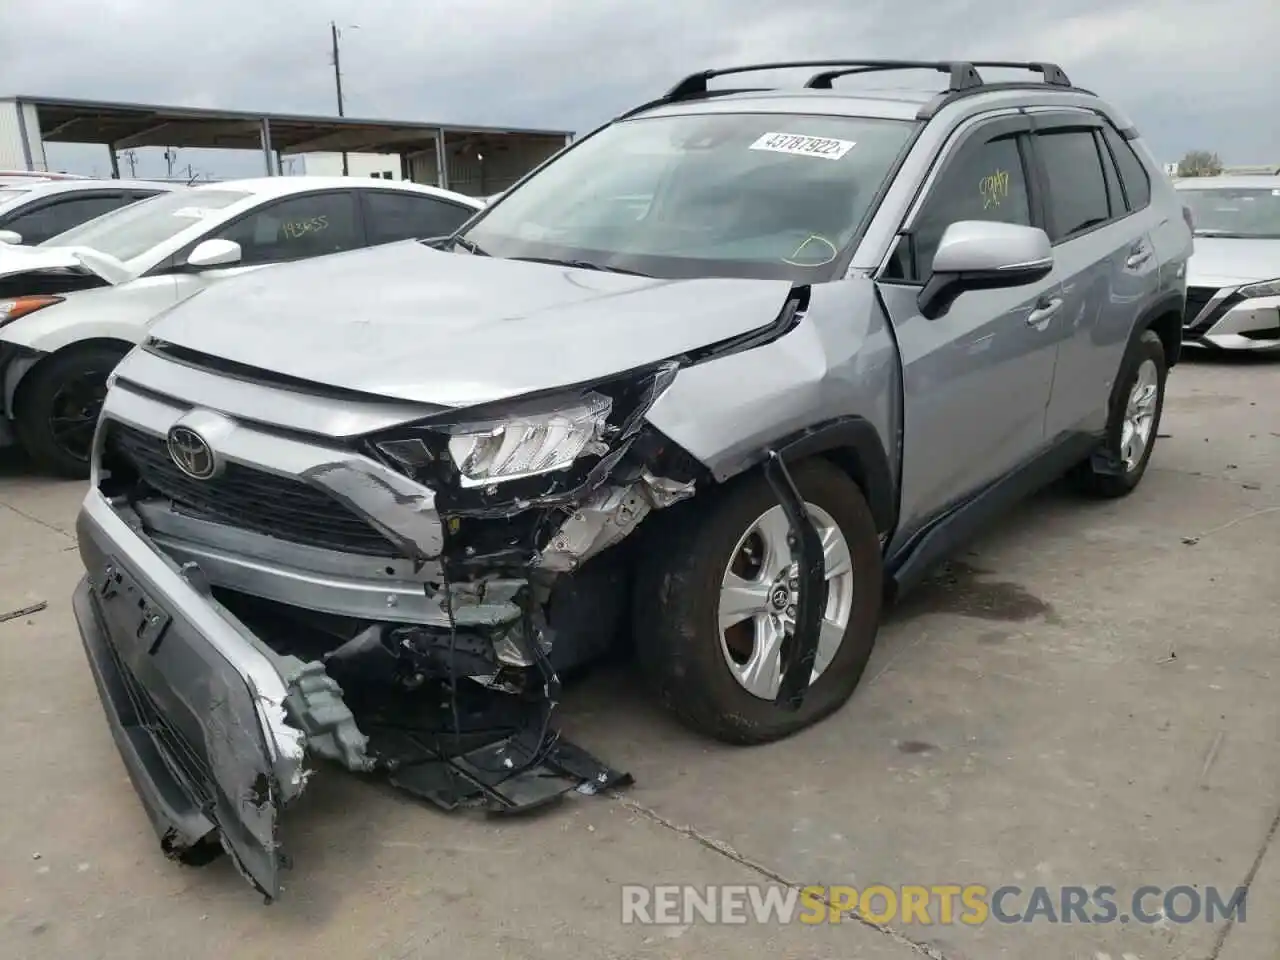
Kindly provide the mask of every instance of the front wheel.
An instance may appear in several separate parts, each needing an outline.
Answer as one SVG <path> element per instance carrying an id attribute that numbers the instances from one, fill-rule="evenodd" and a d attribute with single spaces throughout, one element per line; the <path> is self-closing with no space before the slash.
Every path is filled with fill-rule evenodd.
<path id="1" fill-rule="evenodd" d="M 837 709 L 851 696 L 867 664 L 877 634 L 883 583 L 882 560 L 876 525 L 859 487 L 832 464 L 816 459 L 797 465 L 792 474 L 823 543 L 827 597 L 810 685 L 799 710 L 790 710 L 773 702 L 793 649 L 798 580 L 791 554 L 788 519 L 766 479 L 758 473 L 675 508 L 659 520 L 641 560 L 634 611 L 637 656 L 661 701 L 692 729 L 727 742 L 744 744 L 774 741 L 809 726 Z"/>
<path id="2" fill-rule="evenodd" d="M 103 344 L 87 344 L 68 348 L 44 359 L 31 370 L 20 384 L 14 405 L 15 423 L 20 441 L 39 469 L 70 479 L 87 479 L 94 432 L 107 388 L 107 377 L 126 353 L 127 349 Z"/>
<path id="3" fill-rule="evenodd" d="M 1145 472 L 1158 436 L 1167 376 L 1167 364 L 1163 343 L 1154 331 L 1144 330 L 1130 348 L 1122 364 L 1111 401 L 1106 444 L 1073 471 L 1072 478 L 1079 489 L 1088 495 L 1105 498 L 1115 498 L 1127 495 L 1137 487 Z"/>

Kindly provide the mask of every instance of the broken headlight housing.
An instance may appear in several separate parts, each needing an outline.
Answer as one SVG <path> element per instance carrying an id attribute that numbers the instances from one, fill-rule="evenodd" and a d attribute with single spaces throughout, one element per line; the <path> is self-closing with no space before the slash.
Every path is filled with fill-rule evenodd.
<path id="1" fill-rule="evenodd" d="M 611 397 L 589 391 L 577 397 L 557 397 L 513 408 L 499 417 L 464 420 L 438 426 L 435 430 L 445 439 L 443 450 L 456 473 L 458 485 L 464 488 L 485 486 L 567 469 L 586 453 L 601 456 L 608 451 L 607 439 L 613 431 L 607 421 L 613 405 Z M 377 440 L 374 446 L 396 462 L 412 471 L 429 465 L 435 457 L 425 437 Z"/>
<path id="2" fill-rule="evenodd" d="M 533 504 L 571 503 L 575 494 L 598 483 L 629 448 L 649 408 L 674 378 L 679 364 L 667 361 L 576 387 L 445 412 L 364 437 L 367 451 L 383 462 L 435 491 L 438 510 L 459 515 L 508 516 Z"/>

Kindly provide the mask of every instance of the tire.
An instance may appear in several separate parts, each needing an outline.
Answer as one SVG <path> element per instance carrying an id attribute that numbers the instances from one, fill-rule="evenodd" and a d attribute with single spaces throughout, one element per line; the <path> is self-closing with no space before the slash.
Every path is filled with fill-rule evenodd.
<path id="1" fill-rule="evenodd" d="M 1110 402 L 1110 413 L 1104 447 L 1072 470 L 1071 480 L 1080 492 L 1096 498 L 1116 498 L 1126 496 L 1136 488 L 1144 475 L 1157 440 L 1163 405 L 1167 375 L 1167 365 L 1163 343 L 1156 333 L 1148 329 L 1141 332 L 1125 355 Z M 1127 464 L 1123 448 L 1126 422 L 1140 373 L 1148 372 L 1154 369 L 1155 388 L 1146 443 L 1139 456 Z M 1099 465 L 1110 465 L 1110 471 L 1099 470 Z"/>
<path id="2" fill-rule="evenodd" d="M 749 692 L 731 670 L 728 642 L 722 640 L 719 619 L 721 590 L 732 556 L 761 516 L 780 506 L 763 473 L 756 471 L 707 496 L 679 505 L 658 516 L 638 565 L 633 622 L 637 658 L 660 701 L 691 729 L 732 744 L 753 744 L 779 740 L 815 723 L 843 705 L 857 686 L 871 653 L 878 629 L 883 587 L 882 555 L 875 521 L 859 487 L 834 465 L 816 457 L 793 468 L 792 475 L 805 501 L 837 526 L 848 546 L 853 576 L 838 593 L 837 597 L 850 596 L 845 633 L 825 669 L 809 687 L 800 710 L 790 711 Z"/>
<path id="3" fill-rule="evenodd" d="M 127 352 L 127 348 L 106 344 L 87 344 L 68 348 L 42 360 L 21 381 L 14 403 L 15 423 L 18 438 L 38 469 L 69 479 L 86 479 L 89 475 L 89 451 L 92 445 L 92 434 L 106 389 L 106 378 Z M 83 456 L 79 455 L 80 448 L 72 449 L 69 433 L 65 439 L 56 434 L 51 421 L 56 417 L 70 413 L 73 406 L 84 425 L 73 427 L 75 439 L 83 441 Z"/>

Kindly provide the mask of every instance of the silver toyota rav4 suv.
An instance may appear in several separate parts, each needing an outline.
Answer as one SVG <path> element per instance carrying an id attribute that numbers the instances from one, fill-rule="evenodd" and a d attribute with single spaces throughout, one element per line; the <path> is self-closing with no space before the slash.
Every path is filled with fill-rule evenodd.
<path id="1" fill-rule="evenodd" d="M 1066 473 L 1090 495 L 1122 497 L 1140 482 L 1156 441 L 1167 372 L 1179 358 L 1191 231 L 1174 191 L 1126 118 L 1050 64 L 837 61 L 701 72 L 564 149 L 444 241 L 408 242 L 247 276 L 201 294 L 164 316 L 115 372 L 95 440 L 93 475 L 77 528 L 86 575 L 74 599 L 85 647 L 119 748 L 169 855 L 193 862 L 223 847 L 268 898 L 279 891 L 278 811 L 303 791 L 314 759 L 379 777 L 442 806 L 521 810 L 572 790 L 594 792 L 628 778 L 558 736 L 549 720 L 566 670 L 629 647 L 659 699 L 696 730 L 737 744 L 775 740 L 816 722 L 849 699 L 871 654 L 883 602 L 1019 497 Z M 852 91 L 843 75 L 933 69 L 947 78 L 939 94 Z M 797 89 L 709 89 L 712 79 L 786 67 L 818 71 Z M 1028 70 L 1024 82 L 986 81 L 991 68 Z"/>

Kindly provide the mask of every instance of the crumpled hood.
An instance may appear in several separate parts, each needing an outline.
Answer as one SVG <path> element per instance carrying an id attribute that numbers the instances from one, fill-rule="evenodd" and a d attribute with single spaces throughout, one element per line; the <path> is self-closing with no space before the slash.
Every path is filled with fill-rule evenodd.
<path id="1" fill-rule="evenodd" d="M 1280 278 L 1280 240 L 1195 237 L 1194 252 L 1188 264 L 1188 282 L 1189 286 L 1224 287 Z"/>
<path id="2" fill-rule="evenodd" d="M 412 241 L 275 268 L 219 282 L 159 320 L 149 333 L 157 339 L 200 352 L 314 382 L 411 401 L 460 407 L 580 382 L 641 366 L 766 326 L 778 316 L 792 288 L 787 281 L 730 279 L 663 280 L 439 251 Z"/>
<path id="3" fill-rule="evenodd" d="M 132 274 L 119 260 L 86 247 L 53 247 L 0 244 L 0 278 L 52 270 L 72 270 L 96 275 L 111 285 L 116 285 L 132 278 Z"/>

